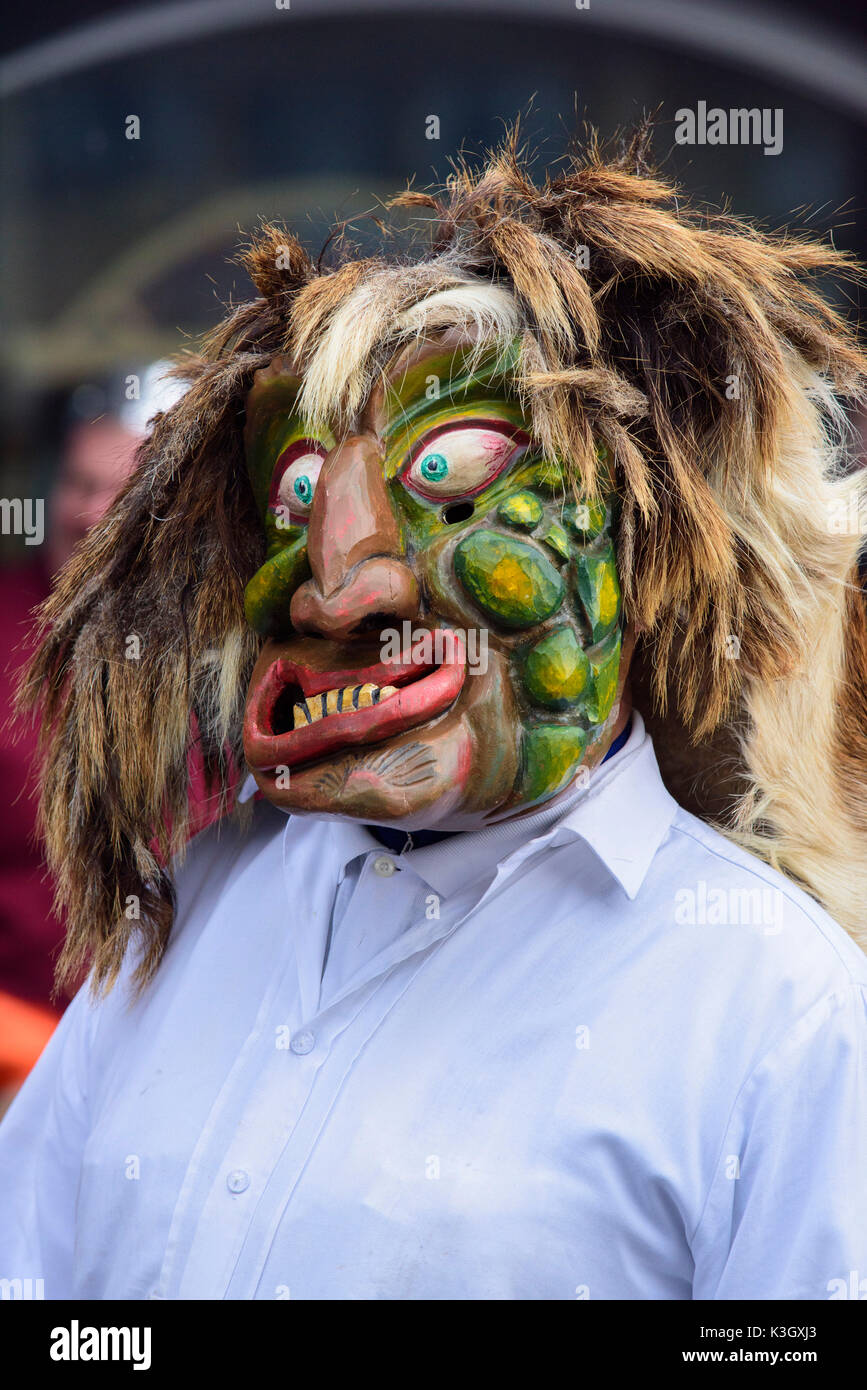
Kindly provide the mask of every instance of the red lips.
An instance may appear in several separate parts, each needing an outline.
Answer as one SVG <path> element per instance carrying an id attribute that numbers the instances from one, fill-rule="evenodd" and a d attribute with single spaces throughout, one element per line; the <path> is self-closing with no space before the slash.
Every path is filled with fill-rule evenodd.
<path id="1" fill-rule="evenodd" d="M 251 768 L 263 772 L 279 766 L 292 767 L 324 757 L 344 747 L 377 743 L 431 719 L 446 710 L 459 695 L 466 675 L 466 650 L 457 633 L 453 651 L 440 666 L 424 668 L 417 662 L 380 662 L 364 668 L 352 667 L 322 671 L 287 658 L 278 658 L 269 667 L 248 700 L 244 730 L 245 753 Z M 399 686 L 398 693 L 369 708 L 329 714 L 314 723 L 279 733 L 274 732 L 274 712 L 281 694 L 291 686 L 299 687 L 306 698 L 332 689 L 367 684 Z M 429 673 L 419 677 L 419 669 L 427 669 Z"/>

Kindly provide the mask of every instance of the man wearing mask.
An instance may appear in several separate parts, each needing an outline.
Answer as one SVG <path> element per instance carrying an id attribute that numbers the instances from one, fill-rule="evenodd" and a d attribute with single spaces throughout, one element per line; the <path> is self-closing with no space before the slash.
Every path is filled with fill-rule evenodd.
<path id="1" fill-rule="evenodd" d="M 867 893 L 867 815 L 864 802 L 867 630 L 855 578 L 858 540 L 833 520 L 863 493 L 861 480 L 841 475 L 831 438 L 844 399 L 862 390 L 864 364 L 847 325 L 802 282 L 807 270 L 840 268 L 833 251 L 700 217 L 645 171 L 639 146 L 607 163 L 594 151 L 536 188 L 509 145 L 483 170 L 461 172 L 441 195 L 405 195 L 437 223 L 433 248 L 409 260 L 346 261 L 319 271 L 287 232 L 266 228 L 246 257 L 259 297 L 236 310 L 187 366 L 191 390 L 157 425 L 132 485 L 49 600 L 28 690 L 52 732 L 44 792 L 49 846 L 71 913 L 64 969 L 93 971 L 0 1132 L 0 1160 L 13 1178 L 0 1202 L 0 1269 L 45 1279 L 46 1296 L 253 1299 L 821 1298 L 867 1260 L 866 958 L 856 943 Z M 199 836 L 184 862 L 191 715 L 211 774 L 228 790 L 233 766 L 250 772 L 242 815 Z"/>

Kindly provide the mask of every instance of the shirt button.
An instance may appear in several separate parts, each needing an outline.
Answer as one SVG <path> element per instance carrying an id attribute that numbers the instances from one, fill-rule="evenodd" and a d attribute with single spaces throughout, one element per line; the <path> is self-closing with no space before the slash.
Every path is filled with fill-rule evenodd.
<path id="1" fill-rule="evenodd" d="M 374 871 L 379 875 L 383 877 L 391 877 L 396 871 L 396 867 L 393 861 L 385 856 L 380 856 L 374 862 Z"/>
<path id="2" fill-rule="evenodd" d="M 234 1193 L 240 1193 L 246 1190 L 250 1183 L 250 1176 L 245 1170 L 234 1170 L 227 1176 L 227 1186 L 230 1191 Z"/>
<path id="3" fill-rule="evenodd" d="M 312 1051 L 315 1044 L 315 1038 L 312 1032 L 308 1031 L 302 1031 L 293 1037 L 290 1044 L 291 1050 L 298 1055 L 305 1055 Z"/>

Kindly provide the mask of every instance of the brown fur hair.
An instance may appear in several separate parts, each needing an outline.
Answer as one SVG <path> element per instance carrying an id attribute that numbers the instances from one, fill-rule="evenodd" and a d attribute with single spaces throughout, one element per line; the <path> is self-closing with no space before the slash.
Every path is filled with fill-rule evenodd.
<path id="1" fill-rule="evenodd" d="M 305 404 L 345 428 L 391 355 L 454 290 L 509 304 L 521 340 L 518 383 L 538 441 L 565 460 L 581 496 L 595 494 L 597 441 L 613 455 L 621 504 L 619 567 L 628 615 L 640 634 L 637 682 L 647 716 L 668 720 L 669 779 L 696 810 L 696 771 L 726 755 L 725 778 L 729 831 L 800 882 L 855 934 L 867 903 L 867 627 L 862 596 L 853 586 L 859 537 L 833 531 L 827 509 L 862 497 L 862 483 L 844 467 L 842 400 L 861 397 L 866 365 L 850 327 L 811 283 L 816 274 L 852 274 L 848 257 L 810 238 L 766 234 L 723 213 L 697 213 L 648 167 L 642 133 L 615 157 L 606 158 L 594 140 L 536 187 L 513 136 L 477 170 L 462 164 L 438 194 L 409 190 L 394 202 L 434 221 L 433 247 L 408 259 L 345 260 L 318 271 L 288 231 L 265 225 L 243 256 L 259 297 L 235 310 L 177 371 L 192 381 L 188 392 L 157 424 L 120 499 L 64 569 L 41 613 L 43 637 L 22 689 L 22 708 L 39 707 L 45 744 L 42 815 L 49 857 L 71 925 L 59 977 L 68 978 L 92 955 L 94 988 L 111 987 L 133 933 L 141 936 L 139 984 L 151 977 L 168 939 L 175 905 L 168 866 L 187 838 L 191 712 L 217 794 L 226 799 L 232 759 L 242 766 L 241 722 L 257 641 L 243 621 L 243 588 L 262 560 L 262 537 L 243 465 L 243 404 L 255 371 L 286 351 L 309 373 Z M 350 365 L 334 383 L 335 344 Z M 124 657 L 129 636 L 140 638 L 141 659 Z M 140 904 L 138 919 L 125 913 L 131 896 Z"/>

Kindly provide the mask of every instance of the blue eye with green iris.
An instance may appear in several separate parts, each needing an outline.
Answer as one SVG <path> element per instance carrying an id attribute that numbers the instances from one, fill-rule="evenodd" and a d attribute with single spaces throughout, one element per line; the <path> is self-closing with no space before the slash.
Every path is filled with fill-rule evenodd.
<path id="1" fill-rule="evenodd" d="M 305 474 L 297 477 L 294 482 L 294 492 L 299 501 L 305 506 L 309 506 L 313 493 L 313 487 L 309 477 Z"/>
<path id="2" fill-rule="evenodd" d="M 448 474 L 448 464 L 446 458 L 441 454 L 433 453 L 426 456 L 420 463 L 419 470 L 423 478 L 429 481 L 435 482 L 444 480 Z"/>

